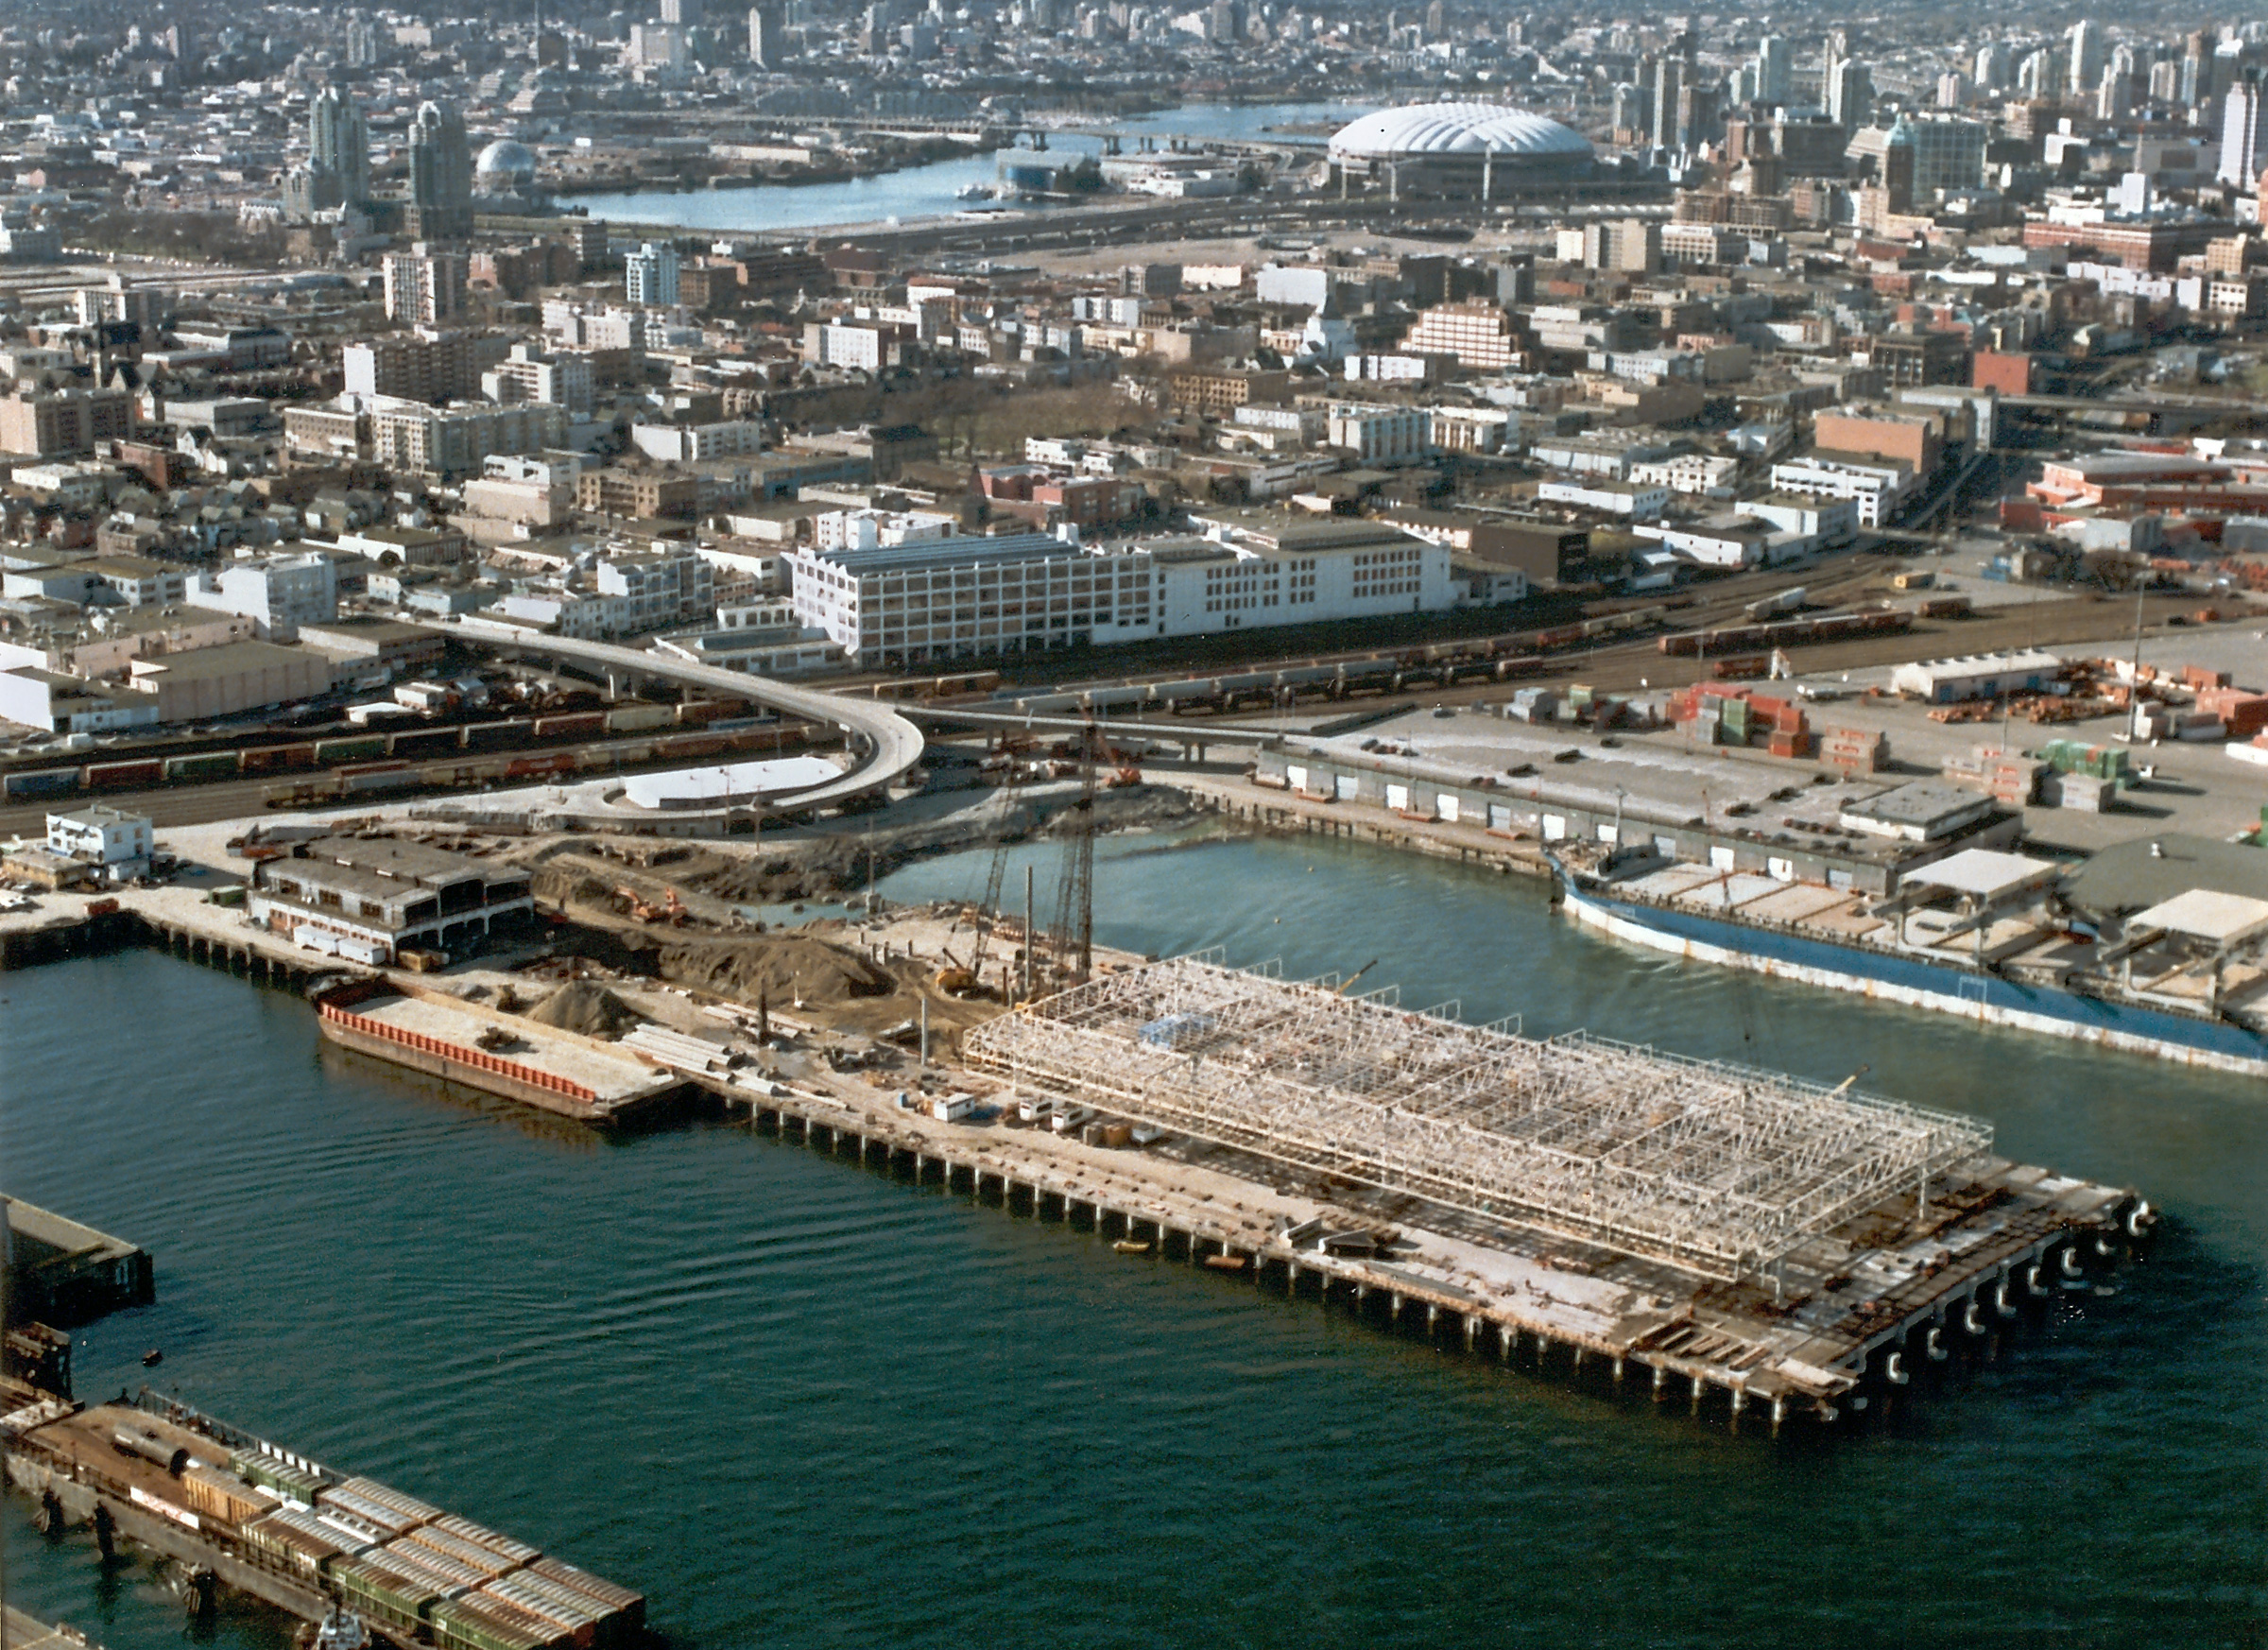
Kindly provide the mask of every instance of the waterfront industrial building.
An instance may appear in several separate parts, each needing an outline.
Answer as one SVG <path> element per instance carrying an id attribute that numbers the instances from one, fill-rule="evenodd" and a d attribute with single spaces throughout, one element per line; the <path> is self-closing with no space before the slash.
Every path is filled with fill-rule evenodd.
<path id="1" fill-rule="evenodd" d="M 327 836 L 298 844 L 290 856 L 258 864 L 247 898 L 247 912 L 254 922 L 304 947 L 375 966 L 393 964 L 405 949 L 431 948 L 446 952 L 479 943 L 499 928 L 530 919 L 535 905 L 526 871 L 399 839 Z"/>
<path id="2" fill-rule="evenodd" d="M 1035 533 L 984 537 L 899 528 L 864 537 L 821 518 L 817 545 L 784 552 L 799 621 L 828 635 L 864 667 L 1003 652 L 1054 650 L 1285 625 L 1447 610 L 1468 598 L 1454 576 L 1452 550 L 1384 524 L 1323 522 L 1246 531 L 1222 524 L 1211 537 L 1160 538 L 1091 553 L 1050 535 Z M 1502 569 L 1490 581 L 1490 600 L 1517 600 L 1526 587 L 1516 572 Z"/>

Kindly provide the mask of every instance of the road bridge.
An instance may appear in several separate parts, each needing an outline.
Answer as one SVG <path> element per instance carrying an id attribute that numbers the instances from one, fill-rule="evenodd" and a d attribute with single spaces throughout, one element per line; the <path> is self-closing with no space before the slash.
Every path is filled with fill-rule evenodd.
<path id="1" fill-rule="evenodd" d="M 448 625 L 424 627 L 464 644 L 509 656 L 543 658 L 584 665 L 604 672 L 611 687 L 643 680 L 662 680 L 720 696 L 744 699 L 782 714 L 831 725 L 841 730 L 854 765 L 835 779 L 811 787 L 766 795 L 771 808 L 815 809 L 837 805 L 878 793 L 908 773 L 921 758 L 925 738 L 916 726 L 888 704 L 850 698 L 763 677 L 704 665 L 619 645 L 529 633 L 517 627 L 475 619 L 459 619 Z M 696 819 L 697 814 L 684 811 L 674 816 L 681 823 Z"/>

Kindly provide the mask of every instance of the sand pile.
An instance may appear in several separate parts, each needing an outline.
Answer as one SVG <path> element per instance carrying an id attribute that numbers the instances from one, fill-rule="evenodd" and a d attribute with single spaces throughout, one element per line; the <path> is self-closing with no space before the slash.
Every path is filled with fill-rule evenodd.
<path id="1" fill-rule="evenodd" d="M 532 1022 L 594 1038 L 616 1040 L 644 1022 L 643 1018 L 608 988 L 593 982 L 571 982 L 550 995 L 525 1016 Z"/>
<path id="2" fill-rule="evenodd" d="M 786 1010 L 799 995 L 806 1004 L 833 1004 L 893 993 L 899 984 L 890 974 L 864 955 L 806 935 L 791 933 L 746 938 L 681 943 L 662 942 L 659 968 L 663 978 L 750 1005 L 766 995 L 772 1005 Z"/>

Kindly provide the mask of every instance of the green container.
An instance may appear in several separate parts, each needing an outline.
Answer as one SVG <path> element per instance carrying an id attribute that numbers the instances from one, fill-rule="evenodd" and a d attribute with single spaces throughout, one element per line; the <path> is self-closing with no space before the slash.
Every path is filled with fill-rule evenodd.
<path id="1" fill-rule="evenodd" d="M 261 1451 L 238 1451 L 232 1455 L 232 1467 L 240 1477 L 262 1488 L 279 1492 L 291 1499 L 312 1504 L 316 1494 L 327 1482 L 319 1475 L 301 1469 Z"/>
<path id="2" fill-rule="evenodd" d="M 356 1559 L 334 1564 L 328 1574 L 343 1595 L 362 1612 L 385 1624 L 413 1633 L 419 1629 L 441 1595 L 436 1590 L 375 1569 Z"/>
<path id="3" fill-rule="evenodd" d="M 538 1650 L 543 1641 L 536 1636 L 455 1601 L 445 1601 L 433 1607 L 432 1621 L 435 1641 L 439 1650 Z"/>

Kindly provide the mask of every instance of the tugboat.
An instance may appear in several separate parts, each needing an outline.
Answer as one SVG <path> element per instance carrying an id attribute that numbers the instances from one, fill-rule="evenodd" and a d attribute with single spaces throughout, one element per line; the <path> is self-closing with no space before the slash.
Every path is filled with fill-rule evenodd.
<path id="1" fill-rule="evenodd" d="M 373 1641 L 362 1620 L 335 1599 L 320 1624 L 303 1624 L 295 1639 L 301 1650 L 370 1650 Z"/>

